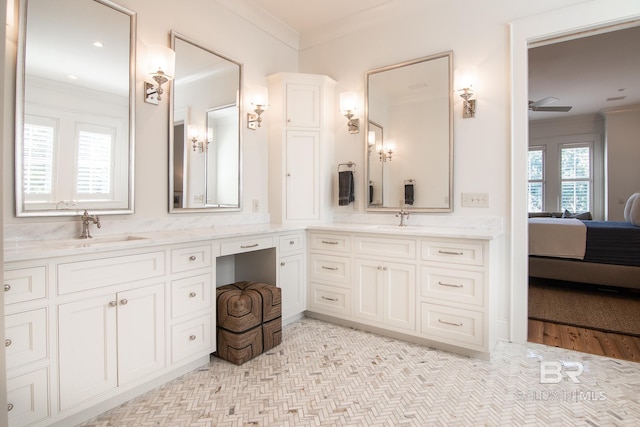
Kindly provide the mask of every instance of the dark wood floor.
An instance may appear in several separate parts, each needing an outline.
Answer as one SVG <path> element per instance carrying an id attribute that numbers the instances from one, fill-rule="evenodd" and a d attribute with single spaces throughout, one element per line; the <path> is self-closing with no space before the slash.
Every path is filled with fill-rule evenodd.
<path id="1" fill-rule="evenodd" d="M 640 337 L 604 332 L 596 330 L 565 325 L 529 319 L 528 324 L 528 341 L 577 351 L 619 359 L 640 362 Z"/>

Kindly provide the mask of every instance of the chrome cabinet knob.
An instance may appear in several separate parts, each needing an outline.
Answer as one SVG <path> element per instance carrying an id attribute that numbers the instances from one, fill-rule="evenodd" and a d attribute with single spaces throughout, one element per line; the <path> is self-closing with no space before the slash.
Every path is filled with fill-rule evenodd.
<path id="1" fill-rule="evenodd" d="M 6 339 L 5 342 L 5 346 L 8 347 L 12 344 L 12 340 L 10 339 Z"/>
<path id="2" fill-rule="evenodd" d="M 128 300 L 126 299 L 122 299 L 120 302 L 121 305 L 126 305 L 128 304 Z"/>
<path id="3" fill-rule="evenodd" d="M 11 411 L 14 407 L 15 406 L 11 403 L 8 403 L 7 407 L 7 411 Z"/>
<path id="4" fill-rule="evenodd" d="M 190 292 L 189 295 L 189 297 L 193 298 L 196 297 L 196 292 Z"/>
<path id="5" fill-rule="evenodd" d="M 196 335 L 190 335 L 189 340 L 192 341 L 196 340 Z"/>
<path id="6" fill-rule="evenodd" d="M 190 256 L 189 259 L 190 261 L 194 261 L 196 260 L 196 256 L 194 255 Z"/>
<path id="7" fill-rule="evenodd" d="M 4 284 L 4 291 L 6 292 L 10 291 L 11 287 L 9 284 Z"/>
<path id="8" fill-rule="evenodd" d="M 110 307 L 116 307 L 117 303 L 116 301 L 110 301 L 109 304 Z"/>

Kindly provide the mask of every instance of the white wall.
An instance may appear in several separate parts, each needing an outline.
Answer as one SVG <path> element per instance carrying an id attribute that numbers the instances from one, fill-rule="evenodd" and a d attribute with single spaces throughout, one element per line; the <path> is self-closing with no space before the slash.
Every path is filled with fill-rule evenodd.
<path id="1" fill-rule="evenodd" d="M 209 0 L 191 0 L 185 5 L 169 0 L 116 0 L 117 3 L 137 13 L 138 56 L 136 113 L 135 214 L 103 217 L 103 227 L 93 235 L 121 232 L 154 230 L 164 228 L 200 227 L 223 223 L 239 223 L 268 222 L 267 189 L 267 140 L 268 112 L 265 116 L 265 123 L 259 131 L 250 131 L 243 125 L 243 213 L 168 215 L 168 103 L 165 97 L 158 106 L 144 103 L 142 86 L 144 79 L 142 60 L 148 44 L 169 44 L 170 31 L 175 30 L 205 47 L 244 64 L 244 86 L 257 85 L 267 86 L 266 76 L 279 71 L 298 71 L 298 52 L 293 48 L 252 25 L 218 2 Z M 14 205 L 13 158 L 13 106 L 15 102 L 13 91 L 9 90 L 5 95 L 3 115 L 6 125 L 3 147 L 4 159 L 2 165 L 4 180 L 2 190 L 5 236 L 7 240 L 19 239 L 25 236 L 39 236 L 72 238 L 78 230 L 77 218 L 16 218 Z M 17 28 L 9 28 L 5 67 L 7 87 L 15 86 L 15 64 Z M 252 213 L 251 203 L 254 199 L 260 201 L 260 214 Z"/>
<path id="2" fill-rule="evenodd" d="M 606 185 L 606 201 L 608 208 L 608 220 L 615 221 L 624 221 L 624 209 L 626 201 L 630 195 L 640 191 L 640 168 L 637 163 L 640 158 L 640 105 L 632 108 L 609 110 L 604 112 L 606 126 L 605 141 L 606 156 L 605 165 L 608 177 Z"/>

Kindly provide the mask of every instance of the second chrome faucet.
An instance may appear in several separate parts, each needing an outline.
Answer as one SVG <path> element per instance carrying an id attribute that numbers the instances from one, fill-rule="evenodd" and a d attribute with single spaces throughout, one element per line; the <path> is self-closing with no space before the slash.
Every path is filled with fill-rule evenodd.
<path id="1" fill-rule="evenodd" d="M 79 238 L 82 239 L 92 238 L 89 229 L 90 223 L 92 222 L 96 224 L 97 228 L 101 228 L 100 217 L 97 215 L 90 215 L 86 209 L 81 217 L 82 225 L 82 230 Z"/>

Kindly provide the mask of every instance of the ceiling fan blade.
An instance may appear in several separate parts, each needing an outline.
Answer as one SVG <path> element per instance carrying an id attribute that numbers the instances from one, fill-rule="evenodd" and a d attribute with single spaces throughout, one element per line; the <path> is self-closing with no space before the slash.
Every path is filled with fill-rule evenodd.
<path id="1" fill-rule="evenodd" d="M 533 106 L 534 105 L 530 106 L 531 111 L 546 112 L 567 112 L 571 110 L 573 106 L 550 106 L 552 107 L 546 106 Z"/>
<path id="2" fill-rule="evenodd" d="M 534 102 L 530 102 L 531 107 L 532 106 L 539 107 L 554 103 L 558 101 L 559 101 L 559 99 L 554 97 L 546 97 L 541 99 Z"/>

